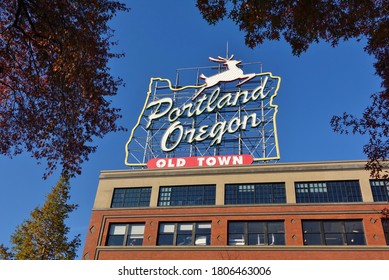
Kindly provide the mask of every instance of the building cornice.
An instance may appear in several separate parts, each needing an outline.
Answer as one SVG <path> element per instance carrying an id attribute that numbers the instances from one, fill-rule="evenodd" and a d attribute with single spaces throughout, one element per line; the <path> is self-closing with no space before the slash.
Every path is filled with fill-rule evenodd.
<path id="1" fill-rule="evenodd" d="M 195 175 L 199 176 L 220 175 L 231 175 L 257 173 L 271 173 L 275 172 L 279 173 L 286 172 L 318 172 L 360 170 L 365 170 L 366 161 L 362 160 L 357 160 L 353 161 L 337 161 L 315 162 L 287 163 L 279 163 L 259 164 L 239 166 L 229 166 L 186 168 L 156 169 L 141 169 L 101 171 L 99 180 L 108 179 L 136 178 L 143 177 L 169 177 Z"/>

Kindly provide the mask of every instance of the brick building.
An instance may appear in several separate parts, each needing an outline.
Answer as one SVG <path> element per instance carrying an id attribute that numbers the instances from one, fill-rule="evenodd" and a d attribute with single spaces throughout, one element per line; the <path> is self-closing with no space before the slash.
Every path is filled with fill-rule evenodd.
<path id="1" fill-rule="evenodd" d="M 224 259 L 389 259 L 389 234 L 388 205 L 389 187 L 384 180 L 372 180 L 364 169 L 365 161 L 343 161 L 338 162 L 286 163 L 281 164 L 209 167 L 105 171 L 101 173 L 82 258 L 87 259 Z"/>

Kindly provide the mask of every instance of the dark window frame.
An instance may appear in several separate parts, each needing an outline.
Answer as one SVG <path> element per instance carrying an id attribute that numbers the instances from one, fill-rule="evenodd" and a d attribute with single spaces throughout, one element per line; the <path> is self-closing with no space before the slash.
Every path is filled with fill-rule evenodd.
<path id="1" fill-rule="evenodd" d="M 345 180 L 343 181 L 317 181 L 295 182 L 295 187 L 296 203 L 344 203 L 363 202 L 361 190 L 359 180 Z"/>
<path id="2" fill-rule="evenodd" d="M 158 201 L 158 206 L 166 207 L 173 206 L 181 206 L 216 205 L 216 184 L 211 184 L 209 185 L 191 185 L 169 186 L 160 186 L 159 190 Z"/>
<path id="3" fill-rule="evenodd" d="M 386 245 L 389 245 L 389 219 L 382 219 L 382 224 L 385 237 L 386 243 Z"/>
<path id="4" fill-rule="evenodd" d="M 370 180 L 370 186 L 372 193 L 374 202 L 389 202 L 389 181 L 387 180 Z"/>
<path id="5" fill-rule="evenodd" d="M 152 188 L 150 187 L 128 187 L 126 188 L 114 188 L 111 204 L 111 208 L 117 208 L 138 207 L 149 207 L 150 205 L 151 192 Z"/>
<path id="6" fill-rule="evenodd" d="M 284 182 L 278 182 L 276 183 L 256 183 L 234 184 L 225 184 L 225 205 L 257 204 L 286 204 L 286 191 Z"/>
<path id="7" fill-rule="evenodd" d="M 109 226 L 105 245 L 108 246 L 143 246 L 145 223 L 139 222 L 135 222 L 131 223 L 110 223 Z M 130 228 L 132 229 L 133 226 L 143 226 L 143 230 L 142 234 L 134 234 L 130 232 Z M 120 226 L 125 227 L 124 233 L 122 234 L 113 234 L 111 233 L 112 229 L 117 226 L 120 227 Z M 117 241 L 122 238 L 122 242 L 119 245 Z M 132 237 L 132 236 L 136 235 L 136 237 Z M 119 239 L 118 236 L 122 236 Z M 140 238 L 138 237 L 143 236 Z"/>
<path id="8" fill-rule="evenodd" d="M 364 227 L 362 219 L 329 219 L 327 220 L 302 220 L 302 225 L 303 241 L 305 246 L 366 246 L 366 240 Z"/>
<path id="9" fill-rule="evenodd" d="M 212 229 L 212 221 L 198 221 L 194 222 L 189 221 L 189 222 L 159 222 L 157 241 L 157 246 L 207 246 L 211 245 Z M 164 233 L 163 229 L 165 226 L 169 226 L 173 227 L 173 232 Z M 190 226 L 193 228 L 190 230 L 181 230 L 180 227 L 182 226 Z M 201 230 L 200 225 L 206 225 L 208 227 L 204 230 Z M 205 237 L 205 244 L 202 243 L 202 241 Z M 209 225 L 209 231 L 208 229 Z"/>
<path id="10" fill-rule="evenodd" d="M 242 220 L 238 220 L 236 221 L 228 221 L 228 238 L 227 245 L 230 246 L 285 246 L 286 242 L 285 237 L 285 220 L 250 220 L 246 221 Z M 282 232 L 275 232 L 268 228 L 282 225 Z M 241 231 L 232 229 L 233 224 L 237 225 L 241 223 Z M 253 244 L 252 240 L 253 236 L 257 238 L 257 244 Z M 263 224 L 263 231 L 254 228 Z M 240 236 L 242 238 L 236 238 Z"/>

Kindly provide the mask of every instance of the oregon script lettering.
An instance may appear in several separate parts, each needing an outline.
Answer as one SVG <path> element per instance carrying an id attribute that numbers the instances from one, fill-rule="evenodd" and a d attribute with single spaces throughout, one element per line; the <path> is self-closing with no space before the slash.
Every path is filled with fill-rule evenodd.
<path id="1" fill-rule="evenodd" d="M 185 104 L 180 107 L 174 107 L 174 103 L 173 99 L 167 97 L 152 101 L 145 108 L 153 112 L 149 114 L 146 129 L 150 128 L 154 121 L 166 116 L 170 124 L 162 136 L 160 146 L 164 152 L 169 152 L 173 150 L 184 140 L 188 143 L 201 142 L 207 139 L 211 139 L 211 145 L 220 144 L 223 138 L 226 133 L 232 134 L 240 130 L 245 130 L 249 127 L 253 128 L 258 127 L 261 123 L 261 118 L 257 118 L 257 114 L 253 113 L 246 115 L 241 118 L 235 117 L 227 121 L 227 120 L 216 122 L 212 125 L 205 125 L 194 128 L 184 128 L 179 118 L 191 118 L 202 114 L 215 112 L 224 108 L 237 106 L 238 104 L 243 105 L 247 103 L 265 99 L 268 95 L 270 91 L 265 92 L 268 77 L 265 77 L 261 85 L 250 92 L 246 90 L 233 93 L 225 93 L 222 95 L 219 87 L 215 89 L 212 93 L 208 95 L 204 94 L 194 102 Z"/>

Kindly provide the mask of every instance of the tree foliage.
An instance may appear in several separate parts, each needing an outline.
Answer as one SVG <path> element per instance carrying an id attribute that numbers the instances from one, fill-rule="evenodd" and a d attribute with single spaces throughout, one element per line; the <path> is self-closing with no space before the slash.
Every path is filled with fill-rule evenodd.
<path id="1" fill-rule="evenodd" d="M 7 247 L 2 244 L 0 244 L 0 260 L 10 260 L 14 258 L 13 254 L 8 247 Z"/>
<path id="2" fill-rule="evenodd" d="M 37 207 L 30 213 L 30 219 L 25 220 L 21 225 L 19 225 L 11 237 L 11 241 L 13 245 L 11 250 L 0 244 L 0 258 L 6 259 L 31 260 L 68 260 L 75 259 L 77 255 L 76 252 L 80 244 L 80 235 L 76 235 L 73 239 L 69 241 L 67 236 L 70 229 L 66 226 L 65 221 L 71 212 L 76 209 L 77 205 L 72 204 L 68 204 L 70 187 L 67 179 L 61 178 L 57 184 L 47 196 L 46 202 L 41 208 Z"/>
<path id="3" fill-rule="evenodd" d="M 253 48 L 267 40 L 278 40 L 282 37 L 291 45 L 293 55 L 299 55 L 307 50 L 312 43 L 323 41 L 328 42 L 335 46 L 342 40 L 355 39 L 359 40 L 363 38 L 367 40 L 367 44 L 364 48 L 366 52 L 375 57 L 376 61 L 374 65 L 377 75 L 382 78 L 382 91 L 371 95 L 372 103 L 366 108 L 361 117 L 357 117 L 346 113 L 341 116 L 334 116 L 331 121 L 334 131 L 342 133 L 357 133 L 369 135 L 369 142 L 365 145 L 363 150 L 369 159 L 367 166 L 373 176 L 378 176 L 383 166 L 383 161 L 387 160 L 389 155 L 389 63 L 389 0 L 312 0 L 306 1 L 282 0 L 197 0 L 197 6 L 205 19 L 211 24 L 215 24 L 226 17 L 234 21 L 245 34 L 245 44 Z"/>
<path id="4" fill-rule="evenodd" d="M 81 173 L 81 164 L 97 147 L 90 144 L 95 136 L 101 138 L 109 132 L 121 130 L 114 122 L 120 117 L 119 110 L 110 106 L 110 96 L 115 96 L 123 80 L 111 76 L 107 65 L 109 59 L 121 57 L 123 54 L 112 54 L 109 49 L 116 43 L 111 41 L 113 30 L 108 27 L 108 21 L 119 11 L 127 11 L 125 5 L 116 1 L 98 0 L 1 0 L 0 6 L 0 154 L 12 156 L 28 150 L 37 161 L 47 160 L 46 176 L 52 173 L 58 165 L 62 166 L 63 174 L 72 175 Z"/>

